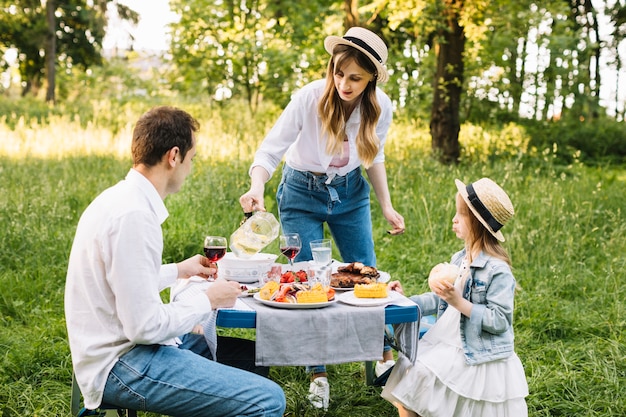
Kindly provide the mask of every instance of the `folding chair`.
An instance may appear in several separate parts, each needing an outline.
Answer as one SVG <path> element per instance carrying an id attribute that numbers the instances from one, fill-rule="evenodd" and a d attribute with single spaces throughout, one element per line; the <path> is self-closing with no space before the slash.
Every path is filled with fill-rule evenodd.
<path id="1" fill-rule="evenodd" d="M 74 373 L 72 375 L 71 409 L 71 413 L 72 417 L 85 417 L 89 416 L 104 417 L 137 417 L 137 411 L 129 409 L 125 409 L 114 406 L 104 405 L 95 410 L 89 410 L 83 407 L 80 407 L 81 401 L 81 393 L 76 380 Z"/>

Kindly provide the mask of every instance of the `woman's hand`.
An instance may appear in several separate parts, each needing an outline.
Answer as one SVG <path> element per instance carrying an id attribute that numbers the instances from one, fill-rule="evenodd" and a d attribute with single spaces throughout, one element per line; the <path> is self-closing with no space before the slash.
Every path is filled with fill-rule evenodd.
<path id="1" fill-rule="evenodd" d="M 244 212 L 249 213 L 257 211 L 265 211 L 263 195 L 264 193 L 262 190 L 260 193 L 256 192 L 251 189 L 240 197 L 239 201 L 242 208 Z"/>
<path id="2" fill-rule="evenodd" d="M 383 210 L 383 214 L 387 221 L 393 228 L 386 233 L 393 235 L 398 235 L 404 233 L 405 229 L 405 225 L 403 216 L 401 215 L 391 207 L 390 208 Z"/>
<path id="3" fill-rule="evenodd" d="M 264 200 L 265 183 L 269 180 L 269 175 L 267 171 L 259 165 L 252 168 L 250 175 L 251 177 L 251 186 L 248 192 L 242 195 L 239 200 L 241 206 L 244 212 L 249 213 L 256 211 L 265 211 Z"/>
<path id="4" fill-rule="evenodd" d="M 382 212 L 385 218 L 392 227 L 393 228 L 387 232 L 392 235 L 398 235 L 404 233 L 405 229 L 404 219 L 393 207 L 390 196 L 387 181 L 386 169 L 384 163 L 376 163 L 366 170 L 367 173 L 378 200 L 381 206 Z"/>

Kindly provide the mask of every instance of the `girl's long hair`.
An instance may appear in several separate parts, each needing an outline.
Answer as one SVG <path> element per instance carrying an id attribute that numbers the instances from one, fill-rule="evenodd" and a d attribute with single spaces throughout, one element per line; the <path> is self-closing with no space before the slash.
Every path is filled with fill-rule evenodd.
<path id="1" fill-rule="evenodd" d="M 482 250 L 487 254 L 505 261 L 511 267 L 511 261 L 507 251 L 480 221 L 469 208 L 463 198 L 457 192 L 457 198 L 459 206 L 459 212 L 468 218 L 468 227 L 470 236 L 467 242 L 467 247 L 470 258 L 472 253 L 477 253 Z"/>
<path id="2" fill-rule="evenodd" d="M 326 148 L 326 152 L 331 155 L 340 155 L 343 150 L 343 142 L 345 138 L 345 127 L 347 119 L 338 93 L 334 84 L 335 71 L 343 68 L 352 60 L 370 74 L 376 74 L 376 67 L 366 55 L 357 49 L 346 45 L 339 45 L 334 48 L 333 54 L 327 66 L 326 87 L 318 105 L 318 111 L 322 124 L 322 134 L 326 134 L 328 138 Z M 380 140 L 376 133 L 376 127 L 381 111 L 376 95 L 376 76 L 373 81 L 368 83 L 361 97 L 361 121 L 356 140 L 357 153 L 365 168 L 370 167 L 379 150 Z"/>

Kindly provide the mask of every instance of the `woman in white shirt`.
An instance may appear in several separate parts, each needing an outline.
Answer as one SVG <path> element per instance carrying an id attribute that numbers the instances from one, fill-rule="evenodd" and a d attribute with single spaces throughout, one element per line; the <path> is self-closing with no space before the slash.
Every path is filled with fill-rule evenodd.
<path id="1" fill-rule="evenodd" d="M 299 233 L 302 240 L 302 249 L 295 261 L 312 259 L 309 241 L 323 238 L 326 222 L 344 262 L 361 262 L 372 267 L 376 265 L 370 210 L 370 186 L 361 173 L 361 165 L 364 167 L 386 219 L 392 227 L 390 234 L 402 234 L 405 228 L 403 217 L 394 209 L 390 197 L 384 160 L 384 145 L 392 117 L 392 102 L 376 83 L 388 81 L 389 76 L 385 66 L 387 55 L 386 45 L 377 35 L 363 28 L 353 27 L 342 37 L 330 36 L 325 39 L 325 49 L 331 54 L 325 79 L 311 82 L 296 93 L 260 146 L 250 169 L 251 189 L 240 197 L 241 205 L 246 212 L 264 210 L 265 183 L 271 178 L 284 156 L 282 179 L 276 194 L 281 225 L 284 233 Z M 328 388 L 324 366 L 312 368 L 314 382 L 323 388 L 316 394 L 311 383 L 313 397 L 320 397 L 320 401 L 310 401 L 318 408 L 328 408 Z M 391 359 L 391 351 L 385 355 Z"/>

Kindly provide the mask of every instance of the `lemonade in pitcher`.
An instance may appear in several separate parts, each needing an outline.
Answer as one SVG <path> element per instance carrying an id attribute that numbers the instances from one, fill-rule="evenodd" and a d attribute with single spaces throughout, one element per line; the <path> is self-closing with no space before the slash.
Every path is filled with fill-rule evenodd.
<path id="1" fill-rule="evenodd" d="M 259 252 L 278 237 L 280 225 L 272 213 L 264 212 L 257 212 L 246 220 L 230 237 L 230 249 L 238 258 L 247 259 Z"/>

